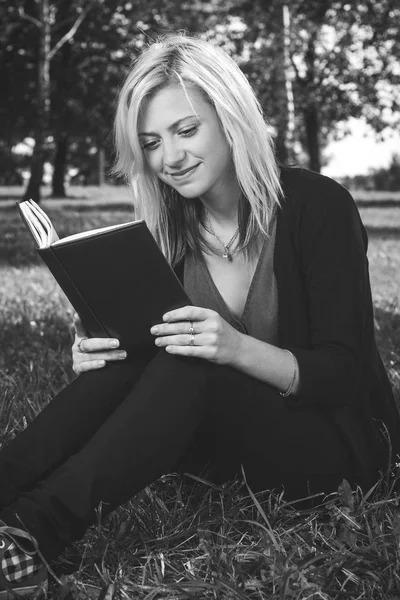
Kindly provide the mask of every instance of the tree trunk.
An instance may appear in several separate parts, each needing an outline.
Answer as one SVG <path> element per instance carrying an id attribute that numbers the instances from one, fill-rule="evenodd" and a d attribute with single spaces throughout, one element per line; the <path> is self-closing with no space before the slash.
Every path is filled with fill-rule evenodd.
<path id="1" fill-rule="evenodd" d="M 324 21 L 325 15 L 331 4 L 331 0 L 323 0 L 315 4 L 315 11 L 312 17 L 312 24 L 311 31 L 305 55 L 306 71 L 306 76 L 303 81 L 303 85 L 306 99 L 305 108 L 303 112 L 305 133 L 307 149 L 309 157 L 309 168 L 317 172 L 321 171 L 321 157 L 320 134 L 319 113 L 318 90 L 320 83 L 319 77 L 317 75 L 317 55 L 316 50 L 319 34 Z"/>
<path id="2" fill-rule="evenodd" d="M 319 84 L 316 75 L 316 46 L 318 38 L 320 24 L 315 24 L 309 39 L 305 60 L 307 66 L 306 87 L 306 94 L 307 100 L 304 112 L 304 122 L 306 141 L 309 160 L 309 168 L 319 173 L 321 169 L 318 109 L 316 88 Z"/>
<path id="3" fill-rule="evenodd" d="M 309 168 L 314 171 L 321 172 L 320 142 L 319 137 L 319 125 L 318 110 L 315 102 L 311 101 L 306 108 L 304 115 L 304 121 L 305 125 L 307 149 L 309 157 Z"/>
<path id="4" fill-rule="evenodd" d="M 97 157 L 96 181 L 96 185 L 100 186 L 104 185 L 105 179 L 105 152 L 103 148 L 99 146 L 98 148 Z"/>
<path id="5" fill-rule="evenodd" d="M 41 196 L 41 187 L 43 175 L 45 156 L 45 142 L 49 124 L 50 106 L 50 57 L 49 59 L 51 37 L 49 0 L 40 0 L 39 5 L 39 12 L 38 19 L 41 24 L 39 31 L 39 46 L 37 68 L 37 111 L 35 133 L 35 144 L 31 161 L 31 173 L 29 182 L 26 190 L 24 194 L 24 199 L 31 198 L 37 202 L 40 202 Z"/>
<path id="6" fill-rule="evenodd" d="M 59 198 L 66 198 L 65 181 L 65 177 L 68 148 L 68 138 L 66 134 L 61 134 L 57 141 L 56 151 L 54 161 L 54 168 L 52 180 L 52 197 Z"/>
<path id="7" fill-rule="evenodd" d="M 285 0 L 279 0 L 277 8 L 278 12 L 277 53 L 276 69 L 277 75 L 277 88 L 279 109 L 279 113 L 277 121 L 277 129 L 276 150 L 279 161 L 284 164 L 294 162 L 294 132 L 295 128 L 294 119 L 294 103 L 292 87 L 290 48 L 290 16 L 289 7 Z"/>

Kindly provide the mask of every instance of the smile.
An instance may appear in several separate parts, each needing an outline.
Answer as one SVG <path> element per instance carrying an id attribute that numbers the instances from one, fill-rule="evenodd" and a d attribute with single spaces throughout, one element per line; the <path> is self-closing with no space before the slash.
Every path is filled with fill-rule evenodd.
<path id="1" fill-rule="evenodd" d="M 189 177 L 196 170 L 200 163 L 196 165 L 187 169 L 177 172 L 171 172 L 167 174 L 174 180 L 179 180 L 179 181 Z"/>

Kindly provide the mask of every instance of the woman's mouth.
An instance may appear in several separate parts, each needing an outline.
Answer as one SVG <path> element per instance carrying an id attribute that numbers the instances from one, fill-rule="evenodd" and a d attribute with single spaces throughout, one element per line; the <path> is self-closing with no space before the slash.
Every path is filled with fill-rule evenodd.
<path id="1" fill-rule="evenodd" d="M 168 175 L 173 179 L 177 181 L 180 181 L 187 178 L 191 176 L 192 173 L 196 170 L 200 163 L 198 164 L 183 170 L 174 172 L 169 172 Z"/>

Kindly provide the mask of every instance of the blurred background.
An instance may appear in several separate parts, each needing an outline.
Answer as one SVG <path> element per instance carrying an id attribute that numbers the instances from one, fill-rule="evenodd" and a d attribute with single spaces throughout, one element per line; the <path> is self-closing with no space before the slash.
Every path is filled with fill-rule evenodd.
<path id="1" fill-rule="evenodd" d="M 110 178 L 109 169 L 112 162 L 112 123 L 118 89 L 132 61 L 145 44 L 168 32 L 184 31 L 197 34 L 223 47 L 238 63 L 255 89 L 273 131 L 279 159 L 285 163 L 297 163 L 336 178 L 352 189 L 396 191 L 400 189 L 400 3 L 396 0 L 364 0 L 348 2 L 325 0 L 74 0 L 0 0 L 0 177 L 0 197 L 27 196 L 40 201 L 41 195 L 54 198 L 66 197 L 71 185 L 88 186 L 119 183 Z"/>

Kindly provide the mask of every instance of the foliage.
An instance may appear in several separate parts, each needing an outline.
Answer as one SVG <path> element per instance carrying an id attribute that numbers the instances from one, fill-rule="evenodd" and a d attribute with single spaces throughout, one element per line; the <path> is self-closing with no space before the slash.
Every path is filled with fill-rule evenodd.
<path id="1" fill-rule="evenodd" d="M 400 190 L 400 155 L 396 154 L 392 156 L 391 164 L 386 168 L 373 169 L 366 175 L 359 175 L 357 176 L 344 178 L 343 182 L 346 187 L 350 187 L 353 189 L 360 189 L 390 191 L 396 192 L 396 191 Z"/>
<path id="2" fill-rule="evenodd" d="M 398 154 L 392 157 L 391 163 L 387 169 L 383 169 L 385 168 L 374 170 L 372 173 L 372 177 L 374 184 L 374 188 L 377 189 L 393 191 L 398 191 L 400 188 L 400 155 Z"/>
<path id="3" fill-rule="evenodd" d="M 322 149 L 328 134 L 334 132 L 337 124 L 350 118 L 363 116 L 377 132 L 400 123 L 400 106 L 398 59 L 398 42 L 400 34 L 400 7 L 391 0 L 375 3 L 365 0 L 350 3 L 345 0 L 292 0 L 289 4 L 291 22 L 290 48 L 291 66 L 287 75 L 293 86 L 295 104 L 297 152 L 302 159 L 302 148 L 306 148 L 310 157 L 315 145 Z M 234 2 L 225 20 L 220 22 L 210 34 L 215 41 L 224 45 L 234 56 L 251 81 L 271 122 L 275 127 L 285 104 L 278 92 L 282 74 L 282 63 L 279 59 L 279 49 L 282 44 L 282 25 L 280 17 L 283 0 L 253 0 L 248 2 Z M 310 139 L 312 125 L 316 130 L 314 139 Z M 313 168 L 319 169 L 319 165 L 314 163 Z"/>
<path id="4" fill-rule="evenodd" d="M 35 115 L 35 100 L 36 74 L 35 69 L 36 53 L 35 30 L 33 24 L 20 21 L 18 9 L 22 2 L 11 3 L 6 0 L 0 0 L 0 17 L 2 24 L 0 31 L 0 80 L 8 84 L 2 86 L 0 93 L 0 120 L 2 124 L 1 136 L 2 140 L 7 142 L 11 145 L 32 134 Z"/>
<path id="5" fill-rule="evenodd" d="M 269 119 L 281 137 L 280 125 L 286 108 L 284 93 L 285 80 L 292 83 L 295 103 L 295 149 L 300 162 L 308 154 L 312 166 L 318 170 L 321 162 L 320 152 L 329 133 L 334 132 L 337 123 L 362 115 L 377 132 L 399 123 L 399 70 L 400 8 L 394 0 L 375 3 L 370 0 L 358 0 L 353 3 L 343 0 L 293 0 L 289 3 L 291 19 L 290 53 L 292 65 L 282 63 L 282 7 L 285 0 L 197 0 L 193 2 L 174 0 L 143 0 L 122 3 L 118 0 L 72 0 L 50 2 L 51 34 L 51 120 L 47 137 L 59 179 L 64 177 L 65 161 L 82 171 L 82 179 L 94 171 L 99 147 L 105 150 L 108 164 L 112 161 L 111 131 L 116 94 L 132 59 L 148 40 L 154 40 L 159 33 L 182 30 L 200 34 L 227 49 L 242 67 L 255 89 Z M 21 0 L 12 3 L 0 0 L 0 15 L 4 25 L 0 33 L 0 76 L 10 84 L 0 91 L 0 118 L 3 124 L 1 138 L 10 147 L 35 131 L 37 105 L 35 98 L 38 36 L 39 30 L 34 23 L 36 2 Z M 73 35 L 60 45 L 82 10 L 86 15 Z M 66 145 L 67 152 L 56 152 L 60 144 Z"/>

